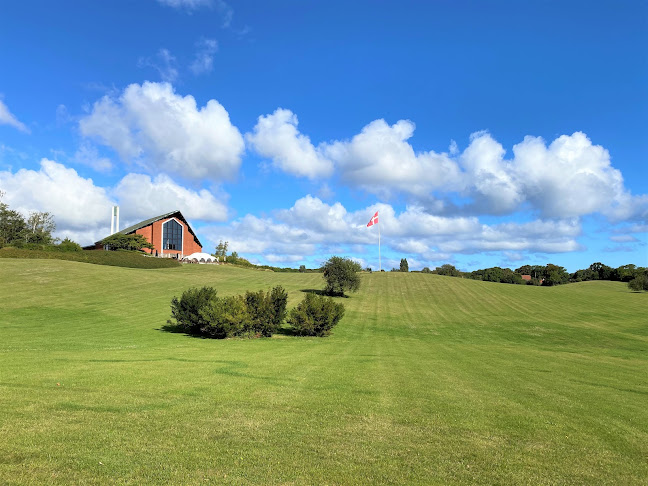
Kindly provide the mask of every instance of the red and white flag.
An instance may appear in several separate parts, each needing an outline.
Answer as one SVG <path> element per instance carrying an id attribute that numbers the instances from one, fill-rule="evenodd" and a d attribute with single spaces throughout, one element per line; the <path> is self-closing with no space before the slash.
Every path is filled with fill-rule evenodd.
<path id="1" fill-rule="evenodd" d="M 373 226 L 374 224 L 378 224 L 378 211 L 376 211 L 376 212 L 369 222 L 368 221 L 367 227 Z"/>

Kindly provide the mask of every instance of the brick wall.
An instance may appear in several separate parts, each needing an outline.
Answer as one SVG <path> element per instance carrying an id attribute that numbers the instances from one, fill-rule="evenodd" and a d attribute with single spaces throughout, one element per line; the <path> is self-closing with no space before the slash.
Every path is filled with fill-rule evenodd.
<path id="1" fill-rule="evenodd" d="M 155 222 L 145 227 L 136 230 L 136 233 L 143 236 L 154 245 L 155 249 L 153 250 L 144 249 L 147 253 L 151 253 L 161 255 L 176 255 L 181 254 L 186 256 L 194 253 L 202 251 L 202 247 L 195 241 L 194 237 L 188 228 L 187 224 L 180 220 L 175 220 L 184 227 L 183 234 L 183 247 L 182 251 L 176 250 L 162 250 L 162 240 L 163 230 L 162 225 L 167 221 L 175 218 L 167 218 Z"/>

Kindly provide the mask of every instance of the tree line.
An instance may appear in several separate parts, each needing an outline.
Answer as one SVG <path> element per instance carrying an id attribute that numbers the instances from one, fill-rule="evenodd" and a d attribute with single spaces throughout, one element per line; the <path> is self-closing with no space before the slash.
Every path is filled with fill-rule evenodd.
<path id="1" fill-rule="evenodd" d="M 449 276 L 467 278 L 478 280 L 514 284 L 551 286 L 584 281 L 599 280 L 618 281 L 627 283 L 632 290 L 648 290 L 648 268 L 637 266 L 633 264 L 627 264 L 614 268 L 599 262 L 595 262 L 585 269 L 581 269 L 570 274 L 564 267 L 552 264 L 542 265 L 524 265 L 514 270 L 508 268 L 494 267 L 480 269 L 470 272 L 463 272 L 450 264 L 445 264 L 431 271 L 427 266 L 421 272 Z M 521 275 L 528 275 L 530 279 L 524 279 Z"/>

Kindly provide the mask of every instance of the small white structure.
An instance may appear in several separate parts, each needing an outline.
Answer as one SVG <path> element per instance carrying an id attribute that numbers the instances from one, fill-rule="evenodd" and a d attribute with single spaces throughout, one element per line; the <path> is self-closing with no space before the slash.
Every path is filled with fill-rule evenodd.
<path id="1" fill-rule="evenodd" d="M 184 257 L 181 261 L 188 263 L 214 263 L 218 261 L 218 258 L 206 253 L 194 253 Z"/>

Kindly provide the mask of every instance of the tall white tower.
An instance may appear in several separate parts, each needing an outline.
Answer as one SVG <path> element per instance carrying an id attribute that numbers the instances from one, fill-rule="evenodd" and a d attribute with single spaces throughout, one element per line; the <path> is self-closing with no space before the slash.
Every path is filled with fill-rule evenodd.
<path id="1" fill-rule="evenodd" d="M 111 221 L 111 229 L 110 234 L 112 235 L 119 231 L 119 206 L 113 206 L 112 210 Z"/>

